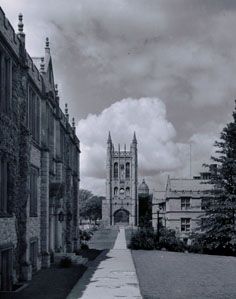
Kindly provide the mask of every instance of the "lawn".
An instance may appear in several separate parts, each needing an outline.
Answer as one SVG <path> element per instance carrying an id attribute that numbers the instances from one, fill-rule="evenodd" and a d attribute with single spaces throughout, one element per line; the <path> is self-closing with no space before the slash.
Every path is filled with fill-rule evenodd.
<path id="1" fill-rule="evenodd" d="M 131 238 L 133 230 L 132 228 L 126 228 L 125 230 L 125 234 L 127 246 L 129 245 Z"/>
<path id="2" fill-rule="evenodd" d="M 93 236 L 92 237 L 92 238 L 88 243 L 90 249 L 92 248 L 100 250 L 108 249 L 112 249 L 114 245 L 118 232 L 118 227 L 114 227 L 110 228 L 102 228 L 97 231 L 95 231 Z"/>
<path id="3" fill-rule="evenodd" d="M 236 299 L 236 257 L 217 256 L 183 253 L 179 253 L 163 251 L 146 251 L 142 250 L 134 251 L 133 249 L 132 254 L 136 269 L 143 297 L 143 299 L 180 299 L 184 298 L 203 299 L 207 298 L 216 299 Z"/>

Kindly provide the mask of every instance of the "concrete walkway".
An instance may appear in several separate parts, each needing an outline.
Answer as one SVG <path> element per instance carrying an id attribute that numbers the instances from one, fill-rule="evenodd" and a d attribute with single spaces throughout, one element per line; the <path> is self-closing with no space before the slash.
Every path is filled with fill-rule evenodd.
<path id="1" fill-rule="evenodd" d="M 133 261 L 130 250 L 126 246 L 125 232 L 124 228 L 120 228 L 120 232 L 119 232 L 115 243 L 113 249 L 111 249 L 100 263 L 93 273 L 88 284 L 85 289 L 81 292 L 82 287 L 83 289 L 83 279 L 87 280 L 86 277 L 82 277 L 74 287 L 71 292 L 66 299 L 76 299 L 80 298 L 85 299 L 101 299 L 124 298 L 132 299 L 133 298 L 142 298 L 140 291 L 135 269 Z M 95 269 L 88 269 L 85 273 L 91 271 Z"/>

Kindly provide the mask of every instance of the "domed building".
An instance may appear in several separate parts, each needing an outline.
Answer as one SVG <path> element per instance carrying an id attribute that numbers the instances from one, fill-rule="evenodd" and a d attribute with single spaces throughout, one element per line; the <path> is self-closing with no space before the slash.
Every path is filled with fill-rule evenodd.
<path id="1" fill-rule="evenodd" d="M 151 204 L 152 200 L 151 201 L 151 196 L 149 193 L 149 188 L 144 179 L 143 179 L 142 183 L 139 185 L 138 190 L 139 209 L 139 225 L 142 226 L 146 226 L 151 225 L 152 208 Z"/>
<path id="2" fill-rule="evenodd" d="M 149 188 L 147 184 L 145 183 L 145 179 L 143 179 L 143 182 L 139 185 L 138 190 L 138 194 L 141 195 L 149 195 Z"/>

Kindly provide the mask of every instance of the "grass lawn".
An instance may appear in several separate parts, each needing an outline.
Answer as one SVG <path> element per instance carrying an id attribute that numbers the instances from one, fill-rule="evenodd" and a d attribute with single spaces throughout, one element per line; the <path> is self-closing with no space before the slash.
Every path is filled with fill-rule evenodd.
<path id="1" fill-rule="evenodd" d="M 216 299 L 236 299 L 236 257 L 217 256 L 183 253 L 179 253 L 163 251 L 148 251 L 140 250 L 136 251 L 132 250 L 132 254 L 136 269 L 143 297 L 143 299 L 193 299 L 203 299 L 207 298 Z"/>
<path id="2" fill-rule="evenodd" d="M 112 227 L 114 228 L 102 228 L 97 231 L 95 231 L 93 236 L 92 237 L 92 238 L 88 243 L 90 249 L 96 249 L 101 250 L 108 249 L 112 249 L 114 245 L 118 232 L 119 229 L 116 227 Z"/>
<path id="3" fill-rule="evenodd" d="M 129 245 L 132 233 L 133 232 L 132 228 L 126 228 L 125 230 L 125 234 L 127 246 Z"/>

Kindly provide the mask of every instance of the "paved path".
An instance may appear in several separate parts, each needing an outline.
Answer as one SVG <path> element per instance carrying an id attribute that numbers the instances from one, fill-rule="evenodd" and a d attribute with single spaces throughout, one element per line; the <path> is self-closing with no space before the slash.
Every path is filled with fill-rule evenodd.
<path id="1" fill-rule="evenodd" d="M 117 236 L 113 249 L 115 250 L 120 249 L 127 250 L 127 247 L 125 235 L 125 229 L 123 228 L 121 228 Z"/>
<path id="2" fill-rule="evenodd" d="M 137 298 L 141 299 L 142 297 L 140 291 L 135 269 L 132 257 L 129 249 L 127 249 L 125 237 L 125 231 L 122 227 L 119 232 L 114 246 L 101 261 L 97 266 L 96 269 L 87 269 L 87 274 L 93 272 L 90 279 L 89 283 L 83 291 L 83 284 L 86 280 L 86 275 L 80 279 L 66 299 L 75 299 L 79 298 L 84 299 L 103 299 L 122 298 L 126 298 L 130 299 Z"/>

